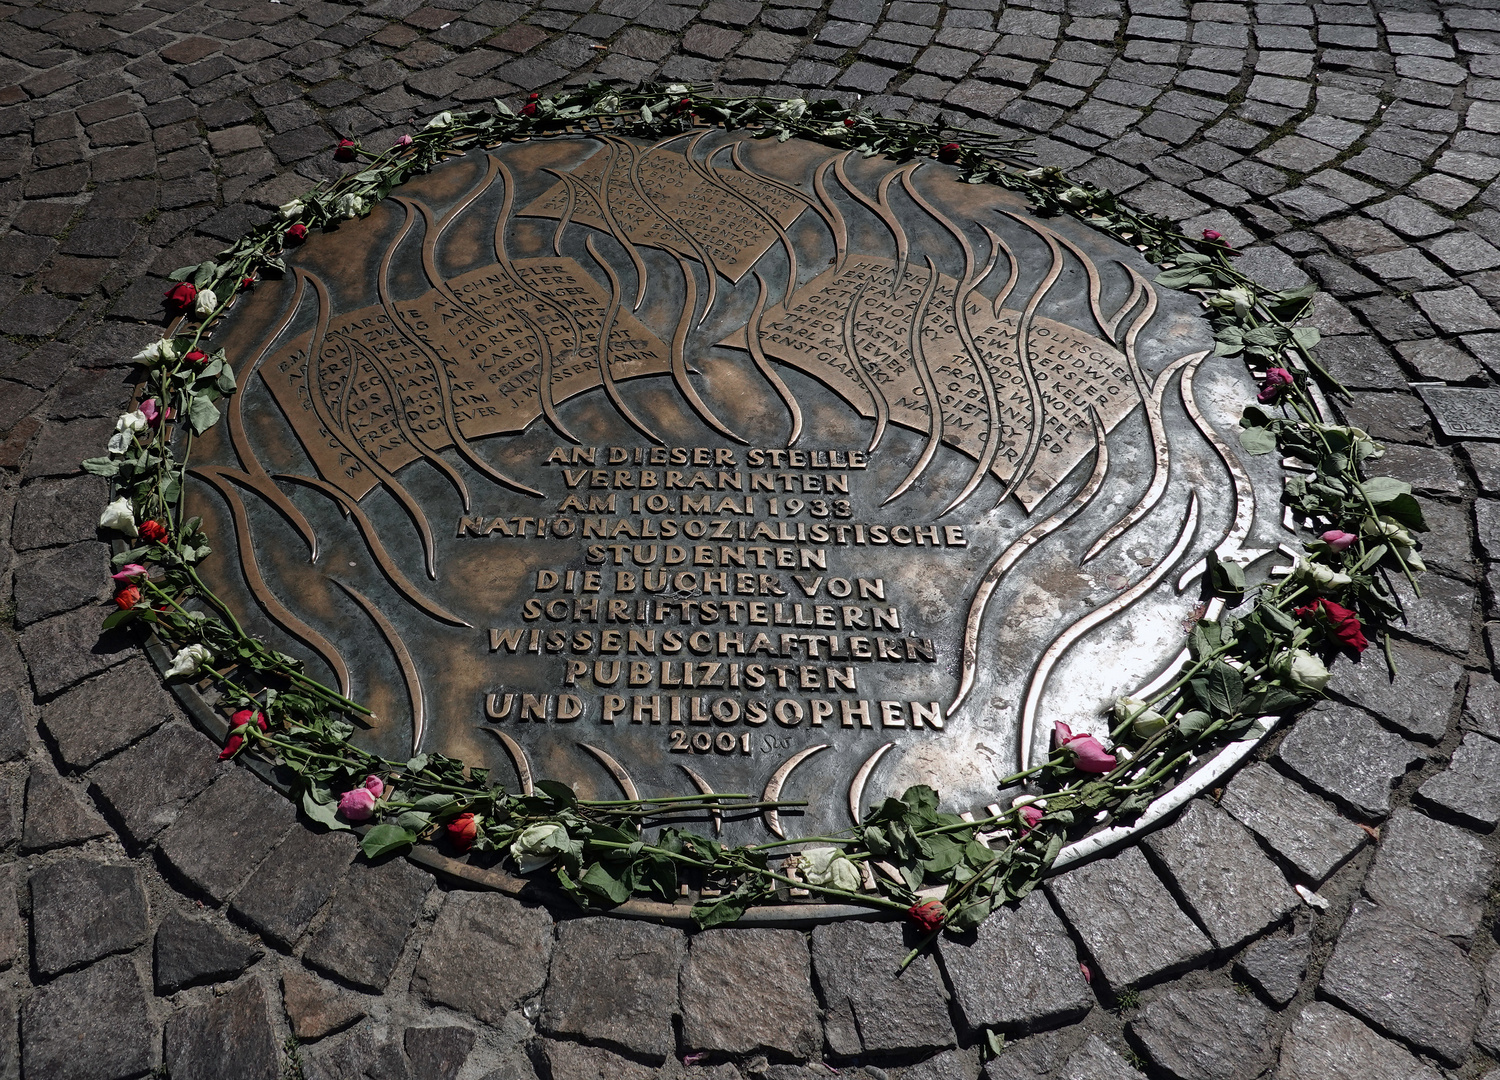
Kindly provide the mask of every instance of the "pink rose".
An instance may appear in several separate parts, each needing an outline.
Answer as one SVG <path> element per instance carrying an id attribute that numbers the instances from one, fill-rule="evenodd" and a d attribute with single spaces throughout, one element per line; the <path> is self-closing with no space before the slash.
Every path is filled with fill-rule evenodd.
<path id="1" fill-rule="evenodd" d="M 130 563 L 123 566 L 121 570 L 111 575 L 112 580 L 123 585 L 135 582 L 139 578 L 146 576 L 148 572 L 146 566 Z"/>
<path id="2" fill-rule="evenodd" d="M 149 398 L 140 405 L 140 411 L 145 417 L 149 426 L 156 427 L 164 420 L 170 420 L 175 414 L 173 408 L 167 407 L 164 411 L 159 407 L 156 398 Z"/>
<path id="3" fill-rule="evenodd" d="M 1105 750 L 1101 743 L 1091 734 L 1073 734 L 1069 726 L 1061 722 L 1056 722 L 1054 732 L 1054 738 L 1058 746 L 1072 751 L 1075 756 L 1074 765 L 1079 771 L 1101 774 L 1111 771 L 1117 764 L 1117 758 Z"/>
<path id="4" fill-rule="evenodd" d="M 378 799 L 384 794 L 385 786 L 382 780 L 376 776 L 372 775 L 367 777 L 363 787 L 370 792 Z"/>
<path id="5" fill-rule="evenodd" d="M 1043 810 L 1034 805 L 1029 804 L 1020 808 L 1019 815 L 1024 823 L 1023 832 L 1027 832 L 1040 823 L 1044 816 Z"/>
<path id="6" fill-rule="evenodd" d="M 364 786 L 347 792 L 342 795 L 339 802 L 339 811 L 349 821 L 358 822 L 368 820 L 373 814 L 378 795 Z"/>
<path id="7" fill-rule="evenodd" d="M 1271 367 L 1267 372 L 1261 389 L 1257 395 L 1257 400 L 1263 404 L 1272 403 L 1279 399 L 1284 391 L 1294 385 L 1295 379 L 1288 370 L 1278 367 Z"/>
<path id="8" fill-rule="evenodd" d="M 1344 551 L 1357 541 L 1357 535 L 1336 529 L 1321 534 L 1320 539 L 1334 549 L 1338 551 Z"/>
<path id="9" fill-rule="evenodd" d="M 413 141 L 412 135 L 404 134 L 395 140 L 394 146 L 399 147 L 403 147 L 411 145 Z"/>

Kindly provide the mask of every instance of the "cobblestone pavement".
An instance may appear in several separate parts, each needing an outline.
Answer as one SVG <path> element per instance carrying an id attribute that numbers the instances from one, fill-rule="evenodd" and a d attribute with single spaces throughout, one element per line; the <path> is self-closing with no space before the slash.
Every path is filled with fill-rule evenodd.
<path id="1" fill-rule="evenodd" d="M 0 15 L 0 467 L 8 625 L 0 646 L 0 1074 L 61 1080 L 143 1076 L 508 1080 L 672 1077 L 793 1079 L 831 1074 L 892 1080 L 1171 1077 L 1187 1080 L 1500 1077 L 1500 975 L 1493 888 L 1500 817 L 1500 689 L 1490 671 L 1500 573 L 1500 441 L 1500 313 L 1500 11 L 1494 2 L 1186 3 L 1181 0 L 1012 0 L 830 0 L 542 0 L 535 8 L 507 0 L 384 0 L 361 7 L 317 0 L 8 0 Z M 218 765 L 132 642 L 98 637 L 107 550 L 93 528 L 105 489 L 75 463 L 101 446 L 129 392 L 126 358 L 155 333 L 165 272 L 204 257 L 335 167 L 327 152 L 336 132 L 383 140 L 431 112 L 586 79 L 660 77 L 787 94 L 816 88 L 924 119 L 944 109 L 1037 132 L 1039 157 L 1123 193 L 1127 201 L 1249 246 L 1241 263 L 1273 287 L 1318 282 L 1323 361 L 1355 392 L 1346 414 L 1391 447 L 1383 464 L 1421 492 L 1431 573 L 1394 650 L 1402 673 L 1392 686 L 1375 663 L 1339 671 L 1333 699 L 1308 713 L 1228 784 L 1140 847 L 1073 872 L 893 983 L 903 931 L 890 923 L 700 933 L 593 917 L 562 920 L 499 895 L 451 891 L 404 861 L 365 866 L 348 837 L 309 832 L 283 800 L 238 766 Z M 976 1032 L 989 1025 L 1011 1036 L 1000 1057 L 981 1065 Z M 1326 906 L 1302 903 L 1291 884 L 1316 889 Z"/>

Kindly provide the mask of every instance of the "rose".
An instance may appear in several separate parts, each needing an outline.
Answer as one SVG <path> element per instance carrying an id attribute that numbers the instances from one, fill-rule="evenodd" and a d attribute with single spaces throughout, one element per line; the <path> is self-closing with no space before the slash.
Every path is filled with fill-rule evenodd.
<path id="1" fill-rule="evenodd" d="M 459 851 L 467 851 L 477 837 L 478 829 L 478 820 L 473 812 L 465 812 L 446 825 L 446 831 L 450 840 Z"/>
<path id="2" fill-rule="evenodd" d="M 351 138 L 341 138 L 333 152 L 334 159 L 339 162 L 353 162 L 356 158 L 356 144 Z"/>
<path id="3" fill-rule="evenodd" d="M 167 291 L 164 295 L 165 303 L 167 307 L 179 312 L 186 312 L 194 303 L 198 295 L 198 291 L 195 286 L 187 282 L 179 282 Z"/>
<path id="4" fill-rule="evenodd" d="M 267 731 L 267 721 L 264 713 L 243 708 L 231 716 L 231 733 L 218 759 L 222 761 L 234 756 L 244 744 L 246 725 L 255 725 L 262 731 Z"/>
<path id="5" fill-rule="evenodd" d="M 292 225 L 284 232 L 284 240 L 288 243 L 295 245 L 300 244 L 305 241 L 308 233 L 307 226 L 299 222 Z"/>
<path id="6" fill-rule="evenodd" d="M 1040 806 L 1033 804 L 1026 804 L 1019 808 L 1018 813 L 1023 823 L 1022 830 L 1023 834 L 1029 831 L 1041 822 L 1044 817 L 1044 811 Z"/>
<path id="7" fill-rule="evenodd" d="M 133 507 L 129 498 L 122 496 L 109 503 L 104 509 L 99 520 L 99 528 L 115 531 L 132 538 L 138 536 L 138 528 L 134 518 Z"/>
<path id="8" fill-rule="evenodd" d="M 146 346 L 133 357 L 134 362 L 145 364 L 161 362 L 171 362 L 176 356 L 174 347 L 170 339 L 159 339 Z"/>
<path id="9" fill-rule="evenodd" d="M 837 849 L 832 847 L 820 847 L 805 850 L 799 854 L 799 869 L 804 880 L 811 886 L 832 888 L 847 892 L 857 892 L 861 889 L 862 879 L 858 868 Z"/>
<path id="10" fill-rule="evenodd" d="M 139 410 L 150 427 L 154 428 L 160 425 L 163 421 L 172 419 L 176 412 L 168 406 L 164 412 L 159 408 L 155 398 L 150 398 L 142 403 Z"/>
<path id="11" fill-rule="evenodd" d="M 1260 390 L 1257 395 L 1257 400 L 1263 404 L 1274 403 L 1289 388 L 1293 386 L 1295 382 L 1293 375 L 1286 368 L 1276 367 L 1268 368 L 1265 379 Z"/>
<path id="12" fill-rule="evenodd" d="M 1324 590 L 1339 588 L 1350 584 L 1353 580 L 1349 575 L 1322 564 L 1299 557 L 1293 569 L 1294 578 L 1312 587 Z"/>
<path id="13" fill-rule="evenodd" d="M 147 520 L 139 525 L 139 535 L 150 542 L 165 543 L 169 537 L 169 533 L 165 526 L 154 520 Z"/>
<path id="14" fill-rule="evenodd" d="M 363 785 L 364 788 L 372 792 L 377 799 L 381 797 L 385 792 L 385 784 L 378 776 L 370 775 L 366 779 Z"/>
<path id="15" fill-rule="evenodd" d="M 799 97 L 786 100 L 776 107 L 775 114 L 782 119 L 791 120 L 800 119 L 806 111 L 808 104 L 806 100 Z"/>
<path id="16" fill-rule="evenodd" d="M 527 103 L 520 109 L 520 115 L 527 117 L 535 117 L 538 113 L 539 107 L 537 103 L 541 97 L 539 93 L 530 93 Z"/>
<path id="17" fill-rule="evenodd" d="M 1074 734 L 1068 725 L 1062 722 L 1056 722 L 1054 729 L 1054 738 L 1058 747 L 1067 749 L 1074 754 L 1074 767 L 1080 771 L 1099 774 L 1107 773 L 1117 765 L 1117 758 L 1108 752 L 1095 736 L 1086 733 Z"/>
<path id="18" fill-rule="evenodd" d="M 135 435 L 146 430 L 148 422 L 144 413 L 138 410 L 120 415 L 117 419 L 115 430 L 107 445 L 108 453 L 121 454 L 129 449 Z"/>
<path id="19" fill-rule="evenodd" d="M 912 905 L 907 910 L 907 916 L 923 933 L 932 933 L 942 928 L 946 918 L 946 913 L 941 902 L 937 900 L 931 900 Z"/>
<path id="20" fill-rule="evenodd" d="M 299 216 L 305 208 L 305 203 L 299 199 L 294 199 L 285 204 L 282 204 L 278 209 L 283 220 L 291 221 Z"/>
<path id="21" fill-rule="evenodd" d="M 946 163 L 951 163 L 955 162 L 959 159 L 961 152 L 961 147 L 959 143 L 955 142 L 949 142 L 940 147 L 937 153 L 938 159 Z"/>
<path id="22" fill-rule="evenodd" d="M 1210 229 L 1204 229 L 1202 233 L 1203 239 L 1209 241 L 1217 241 L 1222 238 L 1222 234 L 1216 230 Z"/>
<path id="23" fill-rule="evenodd" d="M 219 301 L 215 291 L 206 288 L 198 292 L 194 308 L 195 313 L 201 318 L 207 318 L 213 315 L 219 306 Z"/>
<path id="24" fill-rule="evenodd" d="M 1133 733 L 1142 738 L 1148 738 L 1166 727 L 1167 722 L 1164 716 L 1151 708 L 1142 699 L 1126 696 L 1117 698 L 1113 710 L 1113 715 L 1120 723 L 1131 722 Z"/>
<path id="25" fill-rule="evenodd" d="M 1335 529 L 1331 529 L 1321 534 L 1320 539 L 1336 551 L 1344 551 L 1357 541 L 1358 537 L 1354 534 Z"/>
<path id="26" fill-rule="evenodd" d="M 357 822 L 368 820 L 373 815 L 378 796 L 366 787 L 360 787 L 344 793 L 340 798 L 338 806 L 339 811 L 348 821 Z"/>
<path id="27" fill-rule="evenodd" d="M 1210 302 L 1216 307 L 1232 309 L 1236 317 L 1243 318 L 1249 314 L 1253 308 L 1255 301 L 1253 295 L 1246 289 L 1242 287 L 1235 287 L 1230 289 L 1220 290 L 1217 296 Z"/>
<path id="28" fill-rule="evenodd" d="M 1331 678 L 1330 673 L 1324 664 L 1315 656 L 1303 650 L 1295 649 L 1285 653 L 1278 663 L 1278 669 L 1283 677 L 1290 679 L 1295 685 L 1315 693 L 1321 693 Z"/>
<path id="29" fill-rule="evenodd" d="M 846 117 L 843 123 L 847 127 L 852 127 L 856 126 L 856 120 L 852 117 Z"/>
<path id="30" fill-rule="evenodd" d="M 1355 612 L 1325 598 L 1319 598 L 1312 604 L 1296 608 L 1293 613 L 1299 617 L 1323 620 L 1332 634 L 1340 643 L 1358 653 L 1364 652 L 1369 643 L 1363 632 L 1361 623 Z"/>
<path id="31" fill-rule="evenodd" d="M 165 673 L 165 677 L 169 679 L 195 675 L 202 667 L 214 659 L 211 651 L 202 644 L 191 644 L 179 650 Z"/>
<path id="32" fill-rule="evenodd" d="M 553 823 L 542 823 L 525 828 L 513 841 L 510 848 L 511 857 L 515 860 L 521 873 L 530 873 L 547 865 L 560 856 L 576 855 L 582 851 L 581 843 L 570 838 L 564 826 Z"/>
<path id="33" fill-rule="evenodd" d="M 142 595 L 141 588 L 130 584 L 115 594 L 114 601 L 120 610 L 129 610 L 133 608 L 140 602 Z"/>
<path id="34" fill-rule="evenodd" d="M 410 146 L 414 140 L 410 134 L 403 134 L 397 138 L 393 144 L 393 148 Z"/>
<path id="35" fill-rule="evenodd" d="M 147 575 L 148 571 L 145 566 L 135 563 L 127 563 L 119 571 L 110 575 L 112 580 L 121 585 L 134 583 Z"/>
<path id="36" fill-rule="evenodd" d="M 248 275 L 243 277 L 240 283 L 239 288 L 246 291 L 253 290 L 256 280 L 253 276 Z"/>
<path id="37" fill-rule="evenodd" d="M 1066 189 L 1056 197 L 1063 206 L 1073 209 L 1078 209 L 1087 205 L 1090 200 L 1090 193 L 1085 189 L 1078 186 L 1073 186 Z"/>
<path id="38" fill-rule="evenodd" d="M 340 197 L 336 202 L 334 208 L 335 214 L 345 219 L 352 219 L 358 217 L 366 208 L 366 201 L 361 197 L 351 192 Z"/>

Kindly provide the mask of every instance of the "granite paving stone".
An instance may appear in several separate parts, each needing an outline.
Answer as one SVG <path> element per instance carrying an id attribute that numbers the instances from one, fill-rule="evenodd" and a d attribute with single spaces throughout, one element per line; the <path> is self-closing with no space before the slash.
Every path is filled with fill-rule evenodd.
<path id="1" fill-rule="evenodd" d="M 1300 717 L 1277 751 L 1277 759 L 1310 784 L 1367 818 L 1376 819 L 1390 812 L 1390 788 L 1415 763 L 1423 759 L 1423 751 L 1415 744 L 1379 726 L 1366 713 L 1330 702 Z"/>
<path id="2" fill-rule="evenodd" d="M 362 919 L 331 919 L 313 935 L 303 955 L 303 961 L 317 971 L 339 979 L 355 988 L 375 992 L 383 990 L 391 977 L 433 883 L 429 874 L 400 859 L 372 865 L 361 862 L 354 864 L 330 900 L 334 911 L 362 911 Z M 381 897 L 381 904 L 371 905 L 364 900 L 372 896 Z"/>
<path id="3" fill-rule="evenodd" d="M 1472 625 L 1478 593 L 1473 586 L 1438 574 L 1425 574 L 1421 580 L 1421 596 L 1417 595 L 1404 577 L 1393 580 L 1393 590 L 1401 609 L 1401 615 L 1393 621 L 1393 626 L 1422 641 L 1462 657 L 1468 655 L 1472 642 Z"/>
<path id="4" fill-rule="evenodd" d="M 1460 387 L 1444 387 L 1427 385 L 1418 388 L 1423 400 L 1431 411 L 1443 433 L 1451 437 L 1500 438 L 1500 390 Z M 1488 329 L 1476 325 L 1474 329 Z"/>
<path id="5" fill-rule="evenodd" d="M 31 877 L 33 964 L 42 975 L 50 976 L 141 944 L 147 937 L 148 905 L 139 871 L 135 866 L 110 864 L 82 858 L 68 858 L 35 871 Z"/>
<path id="6" fill-rule="evenodd" d="M 1128 1024 L 1129 1034 L 1156 1068 L 1177 1080 L 1247 1080 L 1260 1074 L 1271 1061 L 1270 1028 L 1274 1018 L 1270 1010 L 1253 997 L 1240 994 L 1228 987 L 1213 987 L 1196 990 L 1169 989 L 1148 1001 Z"/>
<path id="7" fill-rule="evenodd" d="M 666 927 L 595 917 L 561 923 L 552 955 L 547 988 L 543 996 L 538 1025 L 545 1034 L 579 1037 L 593 1043 L 607 1043 L 659 1062 L 672 1053 L 675 1043 L 672 1022 L 678 1013 L 678 980 L 687 947 L 683 933 Z M 602 986 L 590 973 L 608 969 L 612 976 Z"/>
<path id="8" fill-rule="evenodd" d="M 20 883 L 24 878 L 25 868 L 19 864 L 12 863 L 0 867 L 0 970 L 8 970 L 15 964 L 24 947 L 25 931 L 21 921 L 18 891 Z M 5 1055 L 0 1055 L 0 1068 L 3 1068 Z M 14 1010 L 9 1008 L 9 1018 L 13 1019 Z"/>
<path id="9" fill-rule="evenodd" d="M 306 1044 L 348 1028 L 366 1015 L 365 1003 L 358 996 L 303 971 L 293 969 L 285 971 L 282 976 L 283 1005 L 294 1036 Z"/>
<path id="10" fill-rule="evenodd" d="M 770 929 L 708 930 L 691 938 L 680 976 L 683 1044 L 689 1049 L 738 1054 L 768 1051 L 796 1059 L 816 1058 L 822 1044 L 822 1033 L 817 1022 L 818 1005 L 811 988 L 811 962 L 807 941 L 798 931 Z"/>
<path id="11" fill-rule="evenodd" d="M 26 799 L 20 846 L 23 852 L 47 851 L 54 848 L 78 845 L 110 835 L 110 828 L 95 808 L 80 797 L 81 792 L 58 776 L 54 770 L 43 764 L 35 764 L 28 773 L 25 793 Z"/>
<path id="12" fill-rule="evenodd" d="M 15 579 L 15 619 L 18 626 L 24 626 L 50 616 L 64 613 L 91 601 L 108 599 L 113 591 L 109 577 L 109 554 L 105 545 L 91 541 L 58 549 L 17 568 Z"/>
<path id="13" fill-rule="evenodd" d="M 892 976 L 913 944 L 905 940 L 901 924 L 848 921 L 815 926 L 812 935 L 812 956 L 814 969 L 826 1011 L 824 1023 L 827 1046 L 837 1056 L 926 1051 L 951 1047 L 956 1042 L 941 978 L 931 954 L 922 954 L 897 976 Z"/>
<path id="14" fill-rule="evenodd" d="M 1311 945 L 1310 937 L 1305 931 L 1268 936 L 1248 947 L 1237 960 L 1235 966 L 1236 973 L 1246 979 L 1276 1006 L 1284 1006 L 1296 995 L 1307 972 Z"/>
<path id="15" fill-rule="evenodd" d="M 1082 1047 L 1067 1058 L 1057 1080 L 1144 1080 L 1144 1074 L 1130 1065 L 1120 1053 L 1095 1034 L 1090 1034 Z"/>
<path id="16" fill-rule="evenodd" d="M 100 1080 L 141 1076 L 153 1066 L 152 1029 L 147 1013 L 147 993 L 130 958 L 115 957 L 63 976 L 35 990 L 20 1009 L 22 1075 L 53 1080 Z"/>
<path id="17" fill-rule="evenodd" d="M 1349 1014 L 1327 1002 L 1313 1001 L 1302 1008 L 1281 1046 L 1277 1080 L 1439 1080 L 1442 1074 L 1398 1043 L 1383 1037 Z"/>
<path id="18" fill-rule="evenodd" d="M 143 736 L 174 715 L 174 705 L 153 669 L 138 657 L 86 685 L 70 690 L 42 707 L 41 728 L 56 747 L 61 760 L 72 768 L 85 768 Z M 98 613 L 84 608 L 95 621 Z M 100 653 L 101 660 L 113 654 Z"/>
<path id="19" fill-rule="evenodd" d="M 1445 734 L 1462 676 L 1461 666 L 1454 660 L 1430 649 L 1393 641 L 1392 650 L 1396 671 L 1394 678 L 1380 657 L 1367 655 L 1365 662 L 1340 667 L 1335 692 L 1349 701 L 1366 709 L 1411 735 L 1435 743 Z"/>
<path id="20" fill-rule="evenodd" d="M 655 1070 L 639 1063 L 619 1056 L 604 1049 L 564 1041 L 544 1040 L 541 1046 L 541 1053 L 554 1080 L 653 1080 L 658 1074 Z"/>
<path id="21" fill-rule="evenodd" d="M 522 1002 L 543 990 L 552 948 L 552 920 L 544 910 L 527 907 L 506 896 L 493 893 L 452 892 L 448 897 L 422 950 L 411 985 L 429 1001 L 466 1012 L 487 1023 L 497 1024 Z"/>
<path id="22" fill-rule="evenodd" d="M 1466 1055 L 1479 1020 L 1479 979 L 1462 950 L 1444 938 L 1414 926 L 1396 914 L 1362 903 L 1354 906 L 1320 979 L 1319 991 L 1377 1028 L 1454 1065 Z"/>
<path id="23" fill-rule="evenodd" d="M 1492 1055 L 1500 1053 L 1500 956 L 1493 956 L 1485 965 L 1483 974 L 1486 1008 L 1475 1035 L 1475 1042 L 1479 1047 Z"/>
<path id="24" fill-rule="evenodd" d="M 476 1034 L 469 1028 L 454 1025 L 410 1027 L 405 1030 L 403 1041 L 412 1075 L 435 1080 L 455 1080 L 466 1062 L 476 1040 Z"/>
<path id="25" fill-rule="evenodd" d="M 16 505 L 11 534 L 11 545 L 18 551 L 90 540 L 96 537 L 99 512 L 106 501 L 106 486 L 102 478 L 90 475 L 75 478 L 37 480 L 23 487 Z"/>
<path id="26" fill-rule="evenodd" d="M 1260 850 L 1249 830 L 1202 799 L 1191 802 L 1175 824 L 1148 837 L 1145 844 L 1218 950 L 1233 950 L 1287 915 L 1299 905 L 1298 897 L 1279 869 Z"/>
<path id="27" fill-rule="evenodd" d="M 1485 828 L 1492 828 L 1500 822 L 1500 744 L 1490 738 L 1470 733 L 1465 735 L 1446 769 L 1426 780 L 1418 790 L 1418 798 L 1441 812 L 1445 811 Z"/>
<path id="28" fill-rule="evenodd" d="M 183 806 L 216 778 L 230 771 L 235 766 L 217 761 L 217 747 L 205 736 L 182 722 L 169 722 L 126 750 L 96 766 L 88 774 L 89 786 L 126 840 L 139 848 L 155 838 L 162 830 L 175 821 Z"/>
<path id="29" fill-rule="evenodd" d="M 1112 989 L 1119 991 L 1159 979 L 1204 960 L 1212 950 L 1211 943 L 1179 907 L 1138 849 L 1131 848 L 1108 859 L 1098 860 L 1050 880 L 1045 887 L 1094 962 L 1096 974 L 1102 974 Z"/>
<path id="30" fill-rule="evenodd" d="M 258 979 L 252 976 L 208 1004 L 190 1006 L 171 1016 L 165 1024 L 164 1055 L 167 1074 L 175 1080 L 275 1080 L 280 1075 L 278 1047 L 270 1021 L 266 991 Z"/>
<path id="31" fill-rule="evenodd" d="M 157 839 L 157 850 L 173 872 L 217 903 L 222 903 L 262 860 L 296 822 L 289 802 L 249 771 L 235 768 L 204 790 L 185 806 L 177 819 Z"/>
<path id="32" fill-rule="evenodd" d="M 1415 926 L 1459 940 L 1468 940 L 1480 924 L 1496 860 L 1482 840 L 1469 830 L 1432 819 L 1414 811 L 1398 809 L 1384 826 L 1375 860 L 1365 882 L 1365 893 L 1385 910 L 1400 915 Z"/>
<path id="33" fill-rule="evenodd" d="M 1076 947 L 1042 892 L 1034 892 L 1017 905 L 998 910 L 973 933 L 972 940 L 943 938 L 940 943 L 941 960 L 952 990 L 957 1015 L 970 1033 L 986 1027 L 1010 1032 L 1043 1029 L 1081 1019 L 1094 1005 L 1093 995 L 1079 968 Z"/>
<path id="34" fill-rule="evenodd" d="M 163 918 L 155 934 L 153 952 L 154 985 L 158 994 L 170 994 L 190 986 L 227 981 L 236 977 L 262 956 L 264 951 L 255 945 L 237 940 L 224 927 L 208 920 L 188 917 L 172 910 Z"/>

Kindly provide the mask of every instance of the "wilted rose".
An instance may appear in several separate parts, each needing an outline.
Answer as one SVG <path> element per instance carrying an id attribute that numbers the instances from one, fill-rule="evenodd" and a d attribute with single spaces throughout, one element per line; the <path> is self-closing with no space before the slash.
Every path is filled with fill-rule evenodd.
<path id="1" fill-rule="evenodd" d="M 1058 746 L 1072 751 L 1075 756 L 1074 765 L 1079 771 L 1100 774 L 1107 773 L 1117 765 L 1117 758 L 1107 751 L 1095 736 L 1086 733 L 1074 734 L 1068 725 L 1062 722 L 1056 722 L 1054 730 L 1054 738 Z"/>
<path id="2" fill-rule="evenodd" d="M 1167 721 L 1163 715 L 1149 707 L 1145 701 L 1132 697 L 1126 696 L 1117 698 L 1113 710 L 1113 714 L 1116 720 L 1122 723 L 1131 722 L 1133 733 L 1142 738 L 1148 738 L 1166 727 Z"/>
<path id="3" fill-rule="evenodd" d="M 339 812 L 349 821 L 358 822 L 368 820 L 373 814 L 378 795 L 363 786 L 346 792 L 339 799 Z"/>
<path id="4" fill-rule="evenodd" d="M 820 847 L 805 850 L 799 854 L 799 870 L 803 879 L 810 885 L 837 889 L 848 892 L 857 892 L 862 884 L 861 876 L 857 867 L 835 847 Z"/>
<path id="5" fill-rule="evenodd" d="M 138 604 L 142 595 L 141 588 L 130 584 L 115 594 L 114 601 L 121 610 L 130 610 Z"/>
<path id="6" fill-rule="evenodd" d="M 134 518 L 133 507 L 129 498 L 123 496 L 112 501 L 104 508 L 99 521 L 99 527 L 119 532 L 128 537 L 134 538 L 140 533 Z"/>
<path id="7" fill-rule="evenodd" d="M 1296 608 L 1293 614 L 1305 618 L 1320 619 L 1339 642 L 1358 653 L 1363 652 L 1370 644 L 1363 632 L 1362 625 L 1356 613 L 1326 598 L 1319 598 L 1312 604 Z"/>
<path id="8" fill-rule="evenodd" d="M 208 357 L 206 353 L 200 350 L 195 349 L 190 351 L 183 357 L 184 362 L 195 365 L 202 365 L 207 361 Z"/>
<path id="9" fill-rule="evenodd" d="M 1344 551 L 1355 543 L 1359 537 L 1355 534 L 1336 529 L 1332 529 L 1321 534 L 1320 539 L 1336 551 Z"/>
<path id="10" fill-rule="evenodd" d="M 530 873 L 547 865 L 560 855 L 572 855 L 581 851 L 581 844 L 570 837 L 563 825 L 552 823 L 541 823 L 526 828 L 511 842 L 510 853 L 521 873 Z"/>
<path id="11" fill-rule="evenodd" d="M 139 535 L 150 542 L 165 543 L 169 537 L 169 533 L 165 526 L 154 520 L 147 520 L 138 526 Z"/>
<path id="12" fill-rule="evenodd" d="M 135 563 L 127 563 L 120 570 L 110 575 L 113 581 L 121 585 L 133 583 L 147 575 L 148 571 L 145 566 Z"/>
<path id="13" fill-rule="evenodd" d="M 299 222 L 292 225 L 284 232 L 284 238 L 286 242 L 294 245 L 304 242 L 308 234 L 307 226 Z"/>
<path id="14" fill-rule="evenodd" d="M 1295 685 L 1316 693 L 1321 693 L 1331 678 L 1330 672 L 1319 658 L 1303 650 L 1298 649 L 1290 651 L 1282 657 L 1279 666 L 1282 675 L 1290 679 Z"/>
<path id="15" fill-rule="evenodd" d="M 1278 367 L 1273 367 L 1268 369 L 1261 388 L 1257 395 L 1257 400 L 1263 404 L 1273 403 L 1279 399 L 1284 392 L 1295 384 L 1295 380 L 1291 372 L 1284 368 Z"/>
<path id="16" fill-rule="evenodd" d="M 166 304 L 169 308 L 179 312 L 183 312 L 189 309 L 194 303 L 198 295 L 198 291 L 195 286 L 188 282 L 179 282 L 167 291 L 164 295 Z"/>
<path id="17" fill-rule="evenodd" d="M 164 411 L 159 408 L 155 398 L 150 398 L 142 403 L 139 410 L 150 427 L 156 427 L 164 420 L 171 420 L 176 413 L 168 406 Z"/>
<path id="18" fill-rule="evenodd" d="M 205 289 L 199 291 L 194 304 L 194 312 L 201 318 L 207 318 L 213 315 L 219 305 L 218 297 L 212 289 Z"/>
<path id="19" fill-rule="evenodd" d="M 179 650 L 173 659 L 165 674 L 168 679 L 195 675 L 205 665 L 213 660 L 212 652 L 205 646 L 200 644 L 191 644 Z"/>
<path id="20" fill-rule="evenodd" d="M 470 812 L 465 812 L 446 825 L 446 831 L 450 840 L 459 851 L 466 851 L 473 844 L 478 832 L 478 824 L 476 815 Z"/>
<path id="21" fill-rule="evenodd" d="M 949 142 L 940 147 L 937 153 L 938 159 L 946 163 L 951 163 L 955 162 L 959 159 L 961 152 L 961 145 L 956 142 Z"/>
<path id="22" fill-rule="evenodd" d="M 925 933 L 935 932 L 943 926 L 946 918 L 946 913 L 941 902 L 937 900 L 931 900 L 916 904 L 908 908 L 907 913 L 908 919 Z"/>
<path id="23" fill-rule="evenodd" d="M 341 162 L 353 162 L 356 158 L 356 145 L 353 139 L 341 138 L 333 153 L 334 160 Z"/>

